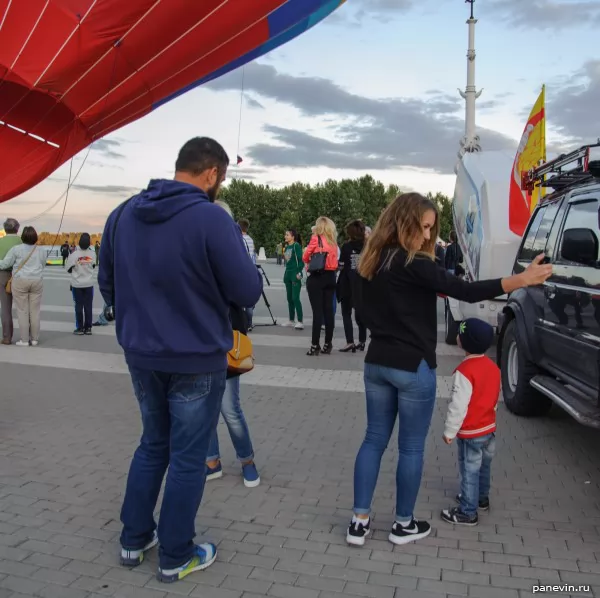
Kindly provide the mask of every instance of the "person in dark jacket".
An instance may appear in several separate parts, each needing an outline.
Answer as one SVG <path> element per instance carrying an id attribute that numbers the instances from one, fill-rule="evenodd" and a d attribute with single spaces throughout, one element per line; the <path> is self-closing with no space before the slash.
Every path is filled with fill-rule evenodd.
<path id="1" fill-rule="evenodd" d="M 444 268 L 445 266 L 445 250 L 442 244 L 438 241 L 435 245 L 435 261 L 439 267 Z"/>
<path id="2" fill-rule="evenodd" d="M 132 568 L 142 563 L 145 553 L 160 542 L 158 580 L 172 583 L 211 565 L 216 560 L 216 547 L 210 543 L 195 544 L 195 520 L 205 487 L 207 455 L 210 441 L 215 432 L 226 384 L 228 365 L 227 354 L 234 344 L 229 305 L 253 306 L 262 294 L 262 278 L 248 255 L 239 226 L 215 202 L 230 161 L 223 147 L 210 138 L 193 138 L 182 147 L 176 162 L 174 180 L 151 180 L 148 187 L 116 209 L 107 219 L 100 251 L 99 287 L 106 303 L 114 310 L 117 338 L 124 352 L 142 417 L 143 434 L 131 463 L 121 515 L 121 565 Z M 153 515 L 167 469 L 158 530 Z"/>
<path id="3" fill-rule="evenodd" d="M 366 342 L 367 330 L 355 312 L 355 317 L 359 332 L 359 343 L 355 346 L 354 339 L 354 329 L 352 321 L 352 313 L 353 307 L 352 292 L 359 256 L 364 247 L 365 239 L 365 226 L 361 220 L 354 220 L 347 225 L 346 232 L 349 239 L 341 248 L 339 264 L 340 273 L 337 282 L 336 295 L 341 304 L 344 328 L 347 345 L 339 351 L 356 353 L 356 350 L 364 351 Z"/>
<path id="4" fill-rule="evenodd" d="M 450 244 L 446 247 L 445 262 L 445 267 L 448 272 L 458 276 L 460 273 L 459 267 L 463 259 L 463 253 L 457 241 L 456 231 L 451 231 L 449 236 Z"/>

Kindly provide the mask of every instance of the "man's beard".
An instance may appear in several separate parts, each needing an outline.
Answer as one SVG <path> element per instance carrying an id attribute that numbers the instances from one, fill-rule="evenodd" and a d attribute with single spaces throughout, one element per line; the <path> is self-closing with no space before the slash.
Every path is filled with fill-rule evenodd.
<path id="1" fill-rule="evenodd" d="M 206 190 L 206 193 L 208 197 L 210 202 L 214 203 L 217 198 L 220 187 L 220 186 L 221 185 L 217 184 L 216 185 Z"/>

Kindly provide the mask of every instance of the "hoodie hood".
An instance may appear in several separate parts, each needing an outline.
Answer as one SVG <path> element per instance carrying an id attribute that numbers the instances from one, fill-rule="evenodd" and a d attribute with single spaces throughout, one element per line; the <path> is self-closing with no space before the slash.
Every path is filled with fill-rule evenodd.
<path id="1" fill-rule="evenodd" d="M 160 179 L 150 180 L 148 187 L 132 199 L 132 212 L 135 218 L 146 223 L 159 223 L 167 221 L 186 209 L 194 205 L 210 202 L 208 196 L 200 189 L 190 184 L 172 180 Z"/>

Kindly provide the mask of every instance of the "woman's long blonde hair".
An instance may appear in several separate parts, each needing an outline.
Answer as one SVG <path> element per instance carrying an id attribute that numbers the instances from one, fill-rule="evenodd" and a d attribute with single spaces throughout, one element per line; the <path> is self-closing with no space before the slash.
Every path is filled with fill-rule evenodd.
<path id="1" fill-rule="evenodd" d="M 407 264 L 411 262 L 417 254 L 425 256 L 435 260 L 435 244 L 439 234 L 439 215 L 436 205 L 432 201 L 418 193 L 411 192 L 399 195 L 381 214 L 377 223 L 371 234 L 368 238 L 359 260 L 358 271 L 363 278 L 372 280 L 378 270 L 382 252 L 385 247 L 393 248 L 382 267 L 389 268 L 398 248 L 404 249 L 408 253 Z M 425 240 L 420 250 L 414 249 L 414 242 L 422 233 L 422 217 L 428 211 L 434 211 L 436 215 L 435 223 L 430 232 L 430 240 Z"/>
<path id="2" fill-rule="evenodd" d="M 315 229 L 313 234 L 318 235 L 324 236 L 331 245 L 337 246 L 337 232 L 335 223 L 330 219 L 326 217 L 319 217 L 316 221 L 315 225 Z"/>

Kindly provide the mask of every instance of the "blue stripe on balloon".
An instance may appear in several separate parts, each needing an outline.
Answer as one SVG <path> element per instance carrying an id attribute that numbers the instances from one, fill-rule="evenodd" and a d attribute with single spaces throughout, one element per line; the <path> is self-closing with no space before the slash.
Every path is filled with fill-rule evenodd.
<path id="1" fill-rule="evenodd" d="M 282 6 L 268 16 L 269 29 L 271 39 L 276 37 L 285 32 L 291 27 L 309 18 L 311 14 L 321 9 L 324 4 L 327 4 L 329 0 L 303 0 L 294 2 L 287 2 Z"/>
<path id="2" fill-rule="evenodd" d="M 268 41 L 249 52 L 208 75 L 186 86 L 152 105 L 152 111 L 193 89 L 220 77 L 262 56 L 297 37 L 320 22 L 329 15 L 345 1 L 343 0 L 299 0 L 295 2 L 290 0 L 269 17 L 269 24 L 271 37 Z M 276 14 L 293 5 L 297 6 L 293 11 L 287 9 L 288 27 L 283 27 L 283 21 L 278 19 L 275 24 L 280 34 L 274 34 L 272 19 Z M 311 6 L 313 11 L 299 21 L 297 19 L 307 12 L 306 6 Z M 301 4 L 303 10 L 298 9 Z"/>

